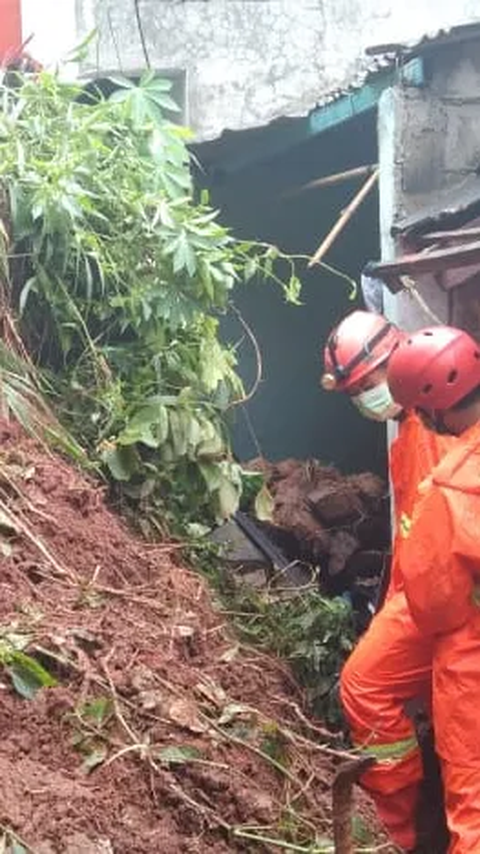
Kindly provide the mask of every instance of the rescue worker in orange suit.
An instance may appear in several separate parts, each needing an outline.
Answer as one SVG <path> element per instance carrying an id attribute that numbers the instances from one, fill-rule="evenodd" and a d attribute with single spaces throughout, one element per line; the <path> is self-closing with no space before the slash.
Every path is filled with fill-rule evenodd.
<path id="1" fill-rule="evenodd" d="M 455 444 L 420 487 L 420 500 L 416 503 L 411 526 L 405 533 L 405 544 L 401 554 L 401 565 L 407 598 L 413 618 L 423 637 L 429 638 L 433 648 L 433 707 L 436 747 L 441 760 L 447 816 L 451 837 L 450 854 L 478 854 L 480 850 L 480 368 L 480 345 L 464 331 L 442 325 L 411 334 L 393 353 L 389 362 L 388 379 L 392 394 L 403 407 L 415 409 L 437 434 L 449 433 L 458 437 Z"/>
<path id="2" fill-rule="evenodd" d="M 380 818 L 395 843 L 406 851 L 419 850 L 417 820 L 424 770 L 414 722 L 407 706 L 416 700 L 429 710 L 431 699 L 432 642 L 424 638 L 411 617 L 405 595 L 400 553 L 404 543 L 400 531 L 409 524 L 419 484 L 440 460 L 453 440 L 446 440 L 425 428 L 420 418 L 412 411 L 404 411 L 391 397 L 386 380 L 389 357 L 404 335 L 382 316 L 363 311 L 355 311 L 345 317 L 331 333 L 325 347 L 323 389 L 345 392 L 363 415 L 376 420 L 396 419 L 398 426 L 398 435 L 390 450 L 390 467 L 395 513 L 395 528 L 390 579 L 384 603 L 344 666 L 340 681 L 341 700 L 353 744 L 362 753 L 375 756 L 378 761 L 362 775 L 360 782 L 373 798 Z M 433 854 L 433 848 L 426 847 L 427 854 Z"/>

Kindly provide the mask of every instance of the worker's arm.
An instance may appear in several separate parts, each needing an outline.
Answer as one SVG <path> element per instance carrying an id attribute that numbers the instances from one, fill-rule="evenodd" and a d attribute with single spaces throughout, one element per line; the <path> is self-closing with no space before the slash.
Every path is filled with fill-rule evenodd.
<path id="1" fill-rule="evenodd" d="M 421 500 L 415 510 L 414 518 L 402 556 L 402 567 L 407 598 L 412 615 L 421 631 L 429 635 L 437 635 L 453 631 L 465 623 L 471 615 L 475 597 L 475 578 L 472 574 L 471 565 L 465 554 L 465 549 L 459 546 L 457 533 L 458 521 L 450 503 L 442 489 L 433 487 Z"/>

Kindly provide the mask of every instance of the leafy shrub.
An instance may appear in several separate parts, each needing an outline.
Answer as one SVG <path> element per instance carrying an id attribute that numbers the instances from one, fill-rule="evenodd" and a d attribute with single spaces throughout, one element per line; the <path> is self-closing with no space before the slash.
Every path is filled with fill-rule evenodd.
<path id="1" fill-rule="evenodd" d="M 241 491 L 241 472 L 230 451 L 226 422 L 228 411 L 244 394 L 236 368 L 235 353 L 219 341 L 219 316 L 228 310 L 234 284 L 260 274 L 280 282 L 274 270 L 275 248 L 239 242 L 221 225 L 206 199 L 194 202 L 187 131 L 162 117 L 175 107 L 168 93 L 170 84 L 147 73 L 137 86 L 125 80 L 115 80 L 116 90 L 110 98 L 86 96 L 79 86 L 62 83 L 57 77 L 43 72 L 34 78 L 19 78 L 15 87 L 0 86 L 0 184 L 4 193 L 2 238 L 5 252 L 3 300 L 20 318 L 20 333 L 28 353 L 46 378 L 44 387 L 76 438 L 105 464 L 114 480 L 124 486 L 124 493 L 165 515 L 167 506 L 176 518 L 226 518 L 236 509 Z M 289 259 L 282 259 L 288 272 L 285 297 L 295 303 L 300 285 Z"/>

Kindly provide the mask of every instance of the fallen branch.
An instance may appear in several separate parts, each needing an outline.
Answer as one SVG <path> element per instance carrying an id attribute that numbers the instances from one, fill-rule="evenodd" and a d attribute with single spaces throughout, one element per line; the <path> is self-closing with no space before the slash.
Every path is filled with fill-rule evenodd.
<path id="1" fill-rule="evenodd" d="M 142 741 L 136 733 L 132 729 L 126 721 L 121 711 L 117 693 L 106 663 L 102 662 L 99 664 L 107 680 L 110 690 L 114 713 L 118 721 L 131 740 L 133 745 L 137 747 L 142 744 Z"/>
<path id="2" fill-rule="evenodd" d="M 281 849 L 293 852 L 301 852 L 301 854 L 336 854 L 333 845 L 329 846 L 322 845 L 321 847 L 311 845 L 307 847 L 287 842 L 283 840 L 264 836 L 247 831 L 244 831 L 240 828 L 233 828 L 233 837 L 246 839 L 266 845 L 272 845 Z"/>
<path id="3" fill-rule="evenodd" d="M 14 514 L 10 511 L 7 505 L 4 501 L 0 500 L 0 511 L 4 516 L 6 521 L 13 531 L 17 531 L 32 543 L 48 562 L 58 576 L 69 579 L 69 581 L 76 584 L 78 580 L 75 574 L 71 570 L 67 569 L 60 564 L 43 543 L 30 528 L 27 523 L 23 521 L 18 512 Z"/>

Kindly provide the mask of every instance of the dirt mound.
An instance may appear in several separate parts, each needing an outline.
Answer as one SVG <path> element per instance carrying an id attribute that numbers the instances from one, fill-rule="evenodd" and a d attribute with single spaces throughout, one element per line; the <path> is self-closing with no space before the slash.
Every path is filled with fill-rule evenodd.
<path id="1" fill-rule="evenodd" d="M 268 531 L 286 551 L 291 560 L 297 559 L 319 567 L 321 584 L 326 594 L 338 594 L 348 590 L 363 588 L 366 599 L 374 599 L 379 580 L 386 561 L 390 543 L 388 492 L 385 484 L 380 478 L 368 472 L 345 476 L 331 466 L 325 466 L 315 460 L 303 461 L 289 459 L 273 464 L 263 459 L 257 459 L 248 464 L 248 470 L 263 472 L 274 501 L 273 525 L 268 525 Z"/>
<path id="2" fill-rule="evenodd" d="M 282 663 L 239 647 L 201 579 L 178 564 L 175 545 L 149 546 L 137 541 L 105 505 L 101 488 L 4 422 L 0 426 L 0 552 L 1 558 L 0 643 L 19 644 L 59 680 L 56 687 L 41 689 L 31 701 L 16 694 L 4 667 L 0 698 L 0 826 L 18 834 L 37 854 L 106 854 L 253 851 L 256 844 L 248 835 L 278 837 L 288 821 L 290 837 L 297 843 L 330 833 L 330 782 L 337 755 L 320 744 L 325 733 L 305 718 L 300 692 Z M 263 842 L 257 850 L 278 850 Z"/>

